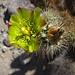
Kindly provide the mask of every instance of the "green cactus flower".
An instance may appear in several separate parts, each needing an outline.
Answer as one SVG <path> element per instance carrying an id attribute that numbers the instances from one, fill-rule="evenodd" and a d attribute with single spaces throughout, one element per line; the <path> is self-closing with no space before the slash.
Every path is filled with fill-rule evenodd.
<path id="1" fill-rule="evenodd" d="M 17 14 L 11 15 L 10 22 L 10 24 L 8 24 L 9 31 L 8 32 L 9 43 L 10 43 L 14 46 L 20 48 L 21 47 L 27 52 L 32 52 L 38 50 L 40 45 L 38 44 L 36 38 L 37 40 L 37 32 L 39 34 L 41 32 L 42 26 L 46 24 L 45 20 L 41 17 L 40 18 L 41 10 L 41 9 L 37 7 L 37 8 L 34 9 L 34 11 L 28 11 L 28 10 L 24 8 L 20 8 L 20 6 L 17 10 Z"/>

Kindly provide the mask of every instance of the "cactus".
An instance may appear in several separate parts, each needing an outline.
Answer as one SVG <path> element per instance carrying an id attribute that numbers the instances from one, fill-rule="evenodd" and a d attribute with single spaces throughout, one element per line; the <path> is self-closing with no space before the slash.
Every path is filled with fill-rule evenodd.
<path id="1" fill-rule="evenodd" d="M 42 55 L 40 54 L 42 54 L 44 58 L 46 54 L 49 58 L 51 56 L 52 58 L 54 54 L 55 54 L 59 56 L 60 54 L 65 52 L 66 53 L 67 52 L 70 45 L 74 44 L 75 38 L 74 32 L 70 31 L 72 29 L 68 30 L 67 29 L 65 25 L 65 22 L 63 18 L 63 17 L 60 16 L 57 11 L 55 11 L 52 9 L 46 9 L 48 10 L 44 11 L 42 15 L 45 19 L 47 24 L 44 26 L 40 35 L 38 38 L 41 42 L 41 45 L 39 51 L 38 49 L 38 54 Z M 69 28 L 70 28 L 68 25 L 66 26 Z"/>
<path id="2" fill-rule="evenodd" d="M 17 9 L 17 13 L 16 15 L 12 15 L 10 19 L 10 23 L 8 23 L 8 27 L 9 29 L 8 33 L 9 43 L 11 43 L 13 46 L 21 48 L 19 47 L 21 47 L 27 52 L 34 52 L 41 55 L 42 54 L 44 58 L 46 54 L 49 57 L 51 54 L 52 58 L 54 54 L 59 54 L 56 52 L 60 52 L 58 53 L 60 54 L 64 52 L 68 52 L 67 51 L 69 47 L 69 46 L 73 44 L 75 39 L 74 37 L 75 37 L 74 33 L 70 31 L 67 31 L 64 20 L 58 13 L 59 12 L 52 10 L 54 9 L 46 9 L 44 12 L 43 10 L 42 17 L 40 16 L 41 12 L 41 9 L 39 8 L 35 8 L 34 11 L 29 12 L 29 11 L 23 8 L 19 8 Z"/>

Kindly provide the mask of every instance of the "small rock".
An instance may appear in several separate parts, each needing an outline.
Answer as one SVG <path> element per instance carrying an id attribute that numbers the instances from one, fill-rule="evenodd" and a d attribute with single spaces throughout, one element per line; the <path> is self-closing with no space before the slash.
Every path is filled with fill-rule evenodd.
<path id="1" fill-rule="evenodd" d="M 17 58 L 19 55 L 17 51 L 18 50 L 14 50 L 12 55 L 13 59 Z"/>
<path id="2" fill-rule="evenodd" d="M 3 40 L 3 44 L 7 47 L 11 47 L 11 45 L 8 45 L 8 43 L 9 39 L 7 38 Z"/>
<path id="3" fill-rule="evenodd" d="M 16 54 L 17 53 L 15 49 L 13 52 L 13 54 Z"/>
<path id="4" fill-rule="evenodd" d="M 10 50 L 14 50 L 15 49 L 12 45 L 10 48 Z"/>
<path id="5" fill-rule="evenodd" d="M 17 50 L 20 50 L 20 48 L 17 48 Z"/>
<path id="6" fill-rule="evenodd" d="M 1 53 L 0 57 L 3 59 L 4 59 L 4 57 Z"/>
<path id="7" fill-rule="evenodd" d="M 19 50 L 19 53 L 22 53 L 22 50 Z"/>
<path id="8" fill-rule="evenodd" d="M 6 24 L 10 21 L 6 20 Z"/>
<path id="9" fill-rule="evenodd" d="M 15 60 L 13 59 L 15 58 L 11 58 L 11 61 Z"/>
<path id="10" fill-rule="evenodd" d="M 4 39 L 4 34 L 2 32 L 1 38 Z"/>
<path id="11" fill-rule="evenodd" d="M 1 33 L 5 32 L 4 31 L 4 29 L 1 29 Z"/>
<path id="12" fill-rule="evenodd" d="M 3 35 L 5 39 L 8 39 L 8 34 L 5 32 L 4 31 L 4 35 Z M 8 40 L 8 41 L 9 41 L 10 40 Z"/>
<path id="13" fill-rule="evenodd" d="M 28 55 L 25 53 L 24 53 L 19 57 L 19 61 L 21 65 L 25 65 L 29 63 L 31 59 L 30 55 L 32 54 L 28 54 Z"/>
<path id="14" fill-rule="evenodd" d="M 6 24 L 3 28 L 6 33 L 8 30 L 8 26 Z"/>
<path id="15" fill-rule="evenodd" d="M 5 47 L 4 49 L 3 47 L 2 52 L 5 53 L 6 51 Z"/>
<path id="16" fill-rule="evenodd" d="M 16 54 L 14 54 L 12 55 L 13 59 L 15 59 L 19 56 Z"/>

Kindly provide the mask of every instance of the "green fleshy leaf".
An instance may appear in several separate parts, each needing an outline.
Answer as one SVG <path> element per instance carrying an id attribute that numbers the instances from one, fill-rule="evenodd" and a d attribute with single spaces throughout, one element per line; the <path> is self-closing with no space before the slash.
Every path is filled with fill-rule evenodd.
<path id="1" fill-rule="evenodd" d="M 10 41 L 10 43 L 16 43 L 16 37 L 18 36 L 22 36 L 24 34 L 22 33 L 21 33 L 20 29 L 16 26 L 11 26 L 9 29 L 8 33 L 9 33 L 8 37 Z"/>
<path id="2" fill-rule="evenodd" d="M 40 45 L 38 45 L 35 41 L 30 45 L 32 46 L 31 51 L 37 51 L 38 50 Z"/>
<path id="3" fill-rule="evenodd" d="M 16 36 L 14 33 L 15 33 L 15 32 L 12 27 L 10 27 L 9 32 L 7 33 L 9 33 L 8 37 L 10 41 L 15 40 Z"/>
<path id="4" fill-rule="evenodd" d="M 41 12 L 41 9 L 38 7 L 34 9 L 34 17 L 35 19 L 40 16 Z"/>
<path id="5" fill-rule="evenodd" d="M 10 43 L 15 43 L 15 40 L 16 36 L 14 35 L 15 36 L 9 35 L 8 36 Z"/>
<path id="6" fill-rule="evenodd" d="M 16 39 L 15 41 L 13 40 L 9 41 L 9 43 L 10 43 L 15 47 L 20 48 L 19 44 L 18 46 Z"/>
<path id="7" fill-rule="evenodd" d="M 31 24 L 34 24 L 33 19 L 34 21 L 34 11 L 31 11 L 30 13 L 31 15 L 30 16 Z"/>
<path id="8" fill-rule="evenodd" d="M 37 42 L 35 37 L 33 44 L 34 44 L 34 49 L 35 51 L 39 49 L 40 46 Z"/>
<path id="9" fill-rule="evenodd" d="M 41 32 L 42 27 L 38 26 L 38 28 L 37 26 L 38 32 Z"/>
<path id="10" fill-rule="evenodd" d="M 11 26 L 9 29 L 8 33 L 10 34 L 8 35 L 17 36 L 23 35 L 23 34 L 20 29 L 16 26 Z"/>
<path id="11" fill-rule="evenodd" d="M 37 7 L 37 8 L 34 9 L 34 21 L 36 25 L 40 25 L 41 21 L 40 20 L 41 9 Z"/>
<path id="12" fill-rule="evenodd" d="M 19 48 L 21 47 L 17 44 L 15 43 L 14 43 L 13 46 Z"/>
<path id="13" fill-rule="evenodd" d="M 19 16 L 20 15 L 15 14 L 13 15 L 11 15 L 10 21 L 12 25 L 18 25 L 18 22 L 19 24 L 21 20 Z"/>
<path id="14" fill-rule="evenodd" d="M 30 18 L 30 13 L 27 9 L 23 8 L 18 7 L 20 8 L 17 9 L 17 13 L 22 17 L 26 19 Z"/>
<path id="15" fill-rule="evenodd" d="M 23 49 L 27 51 L 29 49 L 28 46 L 28 42 L 24 39 L 26 38 L 22 38 L 18 40 L 17 43 L 17 44 L 23 48 Z"/>
<path id="16" fill-rule="evenodd" d="M 33 52 L 33 46 L 31 45 L 29 45 L 29 51 L 32 52 Z"/>
<path id="17" fill-rule="evenodd" d="M 36 38 L 32 37 L 31 36 L 31 40 L 29 50 L 30 52 L 38 50 L 40 45 L 38 44 L 37 43 Z M 31 48 L 31 49 L 30 50 L 30 48 Z"/>
<path id="18" fill-rule="evenodd" d="M 29 50 L 29 46 L 26 46 L 22 47 L 25 51 L 28 51 Z"/>
<path id="19" fill-rule="evenodd" d="M 38 45 L 35 41 L 34 45 L 35 43 L 34 48 L 36 52 L 38 50 L 40 45 Z"/>

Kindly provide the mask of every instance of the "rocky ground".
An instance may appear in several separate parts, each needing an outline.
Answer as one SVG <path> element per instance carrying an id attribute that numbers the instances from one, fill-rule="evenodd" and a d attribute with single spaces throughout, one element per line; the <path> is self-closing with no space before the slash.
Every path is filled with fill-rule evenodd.
<path id="1" fill-rule="evenodd" d="M 15 60 L 23 53 L 25 52 L 21 49 L 18 49 L 12 46 L 9 46 L 8 43 L 8 39 L 7 41 L 8 37 L 8 33 L 7 35 L 8 29 L 7 24 L 5 24 L 4 19 L 5 16 L 4 11 L 5 13 L 8 7 L 9 3 L 10 0 L 0 0 L 0 75 L 10 75 L 15 72 L 21 70 L 19 68 L 15 68 L 18 64 L 20 62 L 16 61 Z M 12 65 L 14 65 L 14 67 L 13 69 L 11 66 Z M 14 64 L 14 60 L 16 63 Z"/>
<path id="2" fill-rule="evenodd" d="M 15 5 L 17 4 L 15 2 L 14 7 L 13 5 L 14 0 L 12 0 L 12 4 L 10 5 L 9 4 L 10 0 L 0 0 L 0 75 L 75 75 L 75 70 L 74 72 L 75 68 L 75 64 L 74 60 L 69 59 L 64 57 L 61 57 L 56 59 L 52 62 L 51 63 L 47 63 L 47 62 L 46 58 L 45 60 L 40 60 L 39 58 L 39 62 L 37 56 L 35 56 L 31 58 L 30 57 L 29 55 L 28 58 L 29 58 L 26 62 L 30 60 L 30 62 L 29 63 L 25 65 L 20 64 L 24 62 L 19 62 L 19 60 L 22 60 L 18 58 L 24 53 L 25 53 L 22 48 L 18 49 L 20 48 L 16 48 L 12 46 L 9 46 L 8 43 L 8 36 L 7 31 L 8 33 L 8 28 L 6 23 L 8 22 L 8 17 L 7 13 L 5 13 L 8 7 L 9 9 L 9 14 L 9 15 L 13 13 L 17 13 L 15 11 L 16 9 L 19 5 Z M 29 4 L 25 5 L 27 4 L 20 4 L 20 6 L 25 7 L 26 5 L 26 8 L 30 10 L 35 8 L 35 6 L 29 2 L 28 1 L 30 0 L 24 0 Z M 10 10 L 10 8 L 11 8 L 12 8 L 12 10 Z M 21 2 L 17 3 L 19 4 Z M 20 1 L 22 0 L 18 0 Z M 25 64 L 25 62 L 23 63 Z"/>
<path id="3" fill-rule="evenodd" d="M 22 66 L 23 62 L 20 62 L 18 61 L 23 59 L 18 59 L 20 55 L 21 57 L 21 54 L 25 53 L 23 49 L 21 47 L 20 49 L 18 48 L 12 47 L 14 46 L 9 46 L 8 43 L 8 35 L 7 31 L 8 33 L 8 28 L 6 23 L 8 22 L 8 16 L 9 16 L 8 14 L 10 14 L 16 13 L 16 11 L 15 13 L 16 9 L 19 5 L 18 3 L 17 7 L 15 3 L 14 5 L 16 6 L 13 6 L 10 10 L 11 5 L 9 5 L 9 1 L 11 0 L 0 0 L 0 75 L 33 75 L 35 71 L 36 67 L 37 59 L 35 63 L 36 56 L 31 62 L 31 64 L 30 64 L 27 66 L 28 65 L 24 66 L 23 65 Z M 27 3 L 29 4 L 28 7 L 25 8 L 29 8 L 33 9 L 34 5 L 33 7 L 32 3 L 30 8 L 30 2 Z M 7 15 L 7 13 L 4 13 L 8 10 L 6 9 L 9 8 L 9 13 L 8 13 Z M 26 60 L 26 63 L 28 60 L 30 59 Z M 23 7 L 22 3 L 21 6 Z M 13 2 L 14 0 L 11 1 Z M 24 61 L 24 65 L 25 63 Z M 12 9 L 14 10 L 11 10 Z"/>

